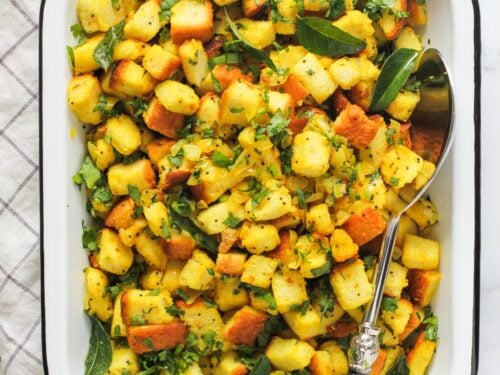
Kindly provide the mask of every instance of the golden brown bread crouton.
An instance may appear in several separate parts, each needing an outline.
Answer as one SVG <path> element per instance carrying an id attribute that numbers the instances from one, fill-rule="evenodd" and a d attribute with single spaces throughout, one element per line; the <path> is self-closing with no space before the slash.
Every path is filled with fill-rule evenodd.
<path id="1" fill-rule="evenodd" d="M 441 274 L 439 271 L 431 270 L 420 270 L 412 269 L 414 270 L 409 270 L 408 275 L 409 284 L 408 291 L 414 303 L 419 306 L 422 307 L 429 305 L 436 291 L 441 279 Z"/>
<path id="2" fill-rule="evenodd" d="M 263 313 L 249 306 L 245 306 L 234 314 L 232 318 L 227 322 L 224 331 L 224 336 L 226 339 L 234 344 L 238 345 L 242 344 L 251 345 L 255 340 L 264 327 L 266 319 L 266 315 Z"/>
<path id="3" fill-rule="evenodd" d="M 430 341 L 425 338 L 425 332 L 421 332 L 418 337 L 412 349 L 408 353 L 406 357 L 406 361 L 411 375 L 424 375 L 431 361 L 436 349 L 437 344 L 436 341 Z"/>
<path id="4" fill-rule="evenodd" d="M 313 356 L 309 365 L 310 370 L 312 375 L 330 375 L 335 374 L 330 353 L 326 351 L 318 350 Z"/>
<path id="5" fill-rule="evenodd" d="M 121 60 L 113 70 L 109 79 L 109 85 L 110 89 L 131 97 L 147 97 L 154 90 L 156 83 L 154 79 L 144 68 L 133 61 L 129 60 Z"/>
<path id="6" fill-rule="evenodd" d="M 132 198 L 128 197 L 124 198 L 116 203 L 108 214 L 105 220 L 105 226 L 114 228 L 118 230 L 122 228 L 127 228 L 131 226 L 133 222 L 133 217 L 135 208 L 135 204 Z"/>
<path id="7" fill-rule="evenodd" d="M 68 104 L 70 108 L 81 122 L 96 125 L 102 122 L 102 112 L 94 110 L 98 103 L 102 92 L 101 87 L 97 78 L 90 74 L 85 74 L 73 77 L 68 86 Z"/>
<path id="8" fill-rule="evenodd" d="M 340 321 L 328 327 L 327 326 L 327 330 L 330 335 L 335 338 L 341 338 L 346 337 L 351 334 L 357 331 L 358 329 L 358 324 L 356 321 L 352 320 L 347 320 L 349 321 Z"/>
<path id="9" fill-rule="evenodd" d="M 172 233 L 170 240 L 161 239 L 161 245 L 168 258 L 171 260 L 178 260 L 185 261 L 191 258 L 195 248 L 196 242 L 190 236 L 176 233 Z"/>
<path id="10" fill-rule="evenodd" d="M 110 167 L 107 174 L 109 187 L 113 195 L 128 195 L 128 186 L 131 185 L 137 187 L 140 191 L 153 188 L 156 183 L 156 175 L 150 160 L 146 159 L 141 159 L 129 164 L 116 164 Z"/>
<path id="11" fill-rule="evenodd" d="M 243 253 L 231 252 L 229 253 L 219 253 L 217 257 L 215 270 L 220 273 L 224 274 L 241 276 L 243 274 L 245 261 L 247 256 Z"/>
<path id="12" fill-rule="evenodd" d="M 362 149 L 368 146 L 375 136 L 380 125 L 381 124 L 368 118 L 362 108 L 356 105 L 347 105 L 345 109 L 338 116 L 333 126 L 335 133 L 347 138 L 350 144 L 359 149 Z"/>
<path id="13" fill-rule="evenodd" d="M 282 86 L 283 90 L 291 96 L 297 105 L 301 105 L 305 98 L 309 95 L 309 91 L 307 89 L 294 74 L 290 74 L 286 82 Z"/>
<path id="14" fill-rule="evenodd" d="M 148 49 L 144 56 L 142 63 L 143 67 L 158 81 L 162 81 L 171 77 L 174 72 L 180 67 L 181 61 L 178 56 L 175 55 L 164 49 L 159 45 L 154 45 Z"/>
<path id="15" fill-rule="evenodd" d="M 169 154 L 171 149 L 176 142 L 167 138 L 160 138 L 151 142 L 146 146 L 146 150 L 149 158 L 153 164 L 157 166 L 159 161 L 164 157 Z"/>
<path id="16" fill-rule="evenodd" d="M 408 322 L 404 330 L 399 336 L 400 343 L 401 342 L 403 342 L 414 330 L 418 328 L 424 319 L 425 317 L 425 312 L 421 308 L 414 306 L 413 309 L 412 313 Z"/>
<path id="17" fill-rule="evenodd" d="M 384 231 L 386 223 L 382 216 L 382 214 L 379 210 L 375 210 L 371 208 L 367 208 L 360 214 L 354 214 L 350 216 L 348 220 L 344 223 L 343 228 L 358 246 L 364 245 L 376 237 Z"/>
<path id="18" fill-rule="evenodd" d="M 332 96 L 333 106 L 334 113 L 338 116 L 340 113 L 346 109 L 348 105 L 352 104 L 349 100 L 344 93 L 342 89 L 338 88 Z"/>
<path id="19" fill-rule="evenodd" d="M 214 67 L 213 72 L 216 79 L 219 83 L 222 90 L 224 90 L 228 88 L 232 82 L 238 79 L 248 79 L 243 73 L 240 68 L 234 66 L 223 64 L 221 64 Z"/>
<path id="20" fill-rule="evenodd" d="M 172 7 L 171 28 L 171 34 L 173 42 L 179 45 L 189 39 L 197 39 L 207 43 L 213 36 L 213 9 L 211 1 L 207 0 L 203 1 L 191 0 L 181 0 Z"/>
<path id="21" fill-rule="evenodd" d="M 219 244 L 218 251 L 220 253 L 226 253 L 236 244 L 239 239 L 239 230 L 230 228 L 227 228 L 221 232 L 221 240 Z"/>
<path id="22" fill-rule="evenodd" d="M 148 352 L 157 351 L 165 349 L 171 349 L 184 342 L 188 332 L 187 326 L 182 321 L 175 321 L 170 323 L 156 325 L 134 326 L 129 327 L 127 331 L 127 337 L 130 348 L 135 352 L 140 354 Z"/>
<path id="23" fill-rule="evenodd" d="M 222 356 L 216 367 L 213 370 L 213 375 L 247 375 L 248 371 L 247 367 L 241 362 L 237 356 L 236 352 L 231 350 L 232 351 L 225 352 Z"/>
<path id="24" fill-rule="evenodd" d="M 270 257 L 279 261 L 284 264 L 288 267 L 292 269 L 297 269 L 300 263 L 299 255 L 294 251 L 297 238 L 296 232 L 292 231 L 289 231 L 280 233 L 280 244 L 272 251 L 265 254 Z"/>
<path id="25" fill-rule="evenodd" d="M 174 317 L 167 312 L 166 308 L 172 305 L 173 303 L 170 293 L 166 290 L 161 290 L 157 293 L 153 293 L 149 290 L 132 289 L 128 289 L 121 295 L 121 313 L 123 322 L 127 327 L 152 324 L 166 324 L 173 321 Z"/>
<path id="26" fill-rule="evenodd" d="M 266 2 L 265 0 L 242 0 L 242 5 L 243 11 L 245 16 L 250 18 L 254 16 L 260 12 L 261 10 L 265 8 Z"/>
<path id="27" fill-rule="evenodd" d="M 352 310 L 368 302 L 372 297 L 373 288 L 368 279 L 362 260 L 357 259 L 351 262 L 345 262 L 335 267 L 330 275 L 330 282 L 340 304 L 344 310 Z"/>
<path id="28" fill-rule="evenodd" d="M 144 113 L 144 120 L 148 128 L 157 132 L 171 139 L 178 139 L 179 137 L 178 132 L 183 126 L 184 115 L 167 110 L 160 102 L 157 98 L 153 98 L 150 102 L 147 109 Z"/>
<path id="29" fill-rule="evenodd" d="M 407 20 L 409 25 L 413 27 L 423 25 L 427 22 L 427 12 L 425 4 L 421 4 L 416 0 L 408 0 L 408 4 L 407 4 L 410 15 L 409 19 Z"/>
<path id="30" fill-rule="evenodd" d="M 386 9 L 382 10 L 382 17 L 377 21 L 385 36 L 387 40 L 394 40 L 400 34 L 406 23 L 406 19 L 397 17 L 397 12 L 403 12 L 407 10 L 407 0 L 396 0 L 393 7 Z"/>
<path id="31" fill-rule="evenodd" d="M 191 174 L 191 171 L 186 169 L 180 169 L 178 170 L 174 170 L 167 173 L 162 174 L 160 179 L 159 186 L 162 190 L 167 190 L 184 182 L 188 180 Z"/>
<path id="32" fill-rule="evenodd" d="M 387 351 L 383 349 L 380 349 L 379 353 L 375 362 L 372 367 L 372 370 L 371 375 L 381 375 L 383 370 L 384 369 L 387 356 Z"/>

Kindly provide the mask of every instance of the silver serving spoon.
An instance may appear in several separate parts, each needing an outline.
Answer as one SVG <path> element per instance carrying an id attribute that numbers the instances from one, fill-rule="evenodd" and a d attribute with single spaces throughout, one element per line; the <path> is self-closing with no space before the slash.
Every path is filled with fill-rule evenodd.
<path id="1" fill-rule="evenodd" d="M 391 260 L 401 216 L 410 207 L 421 197 L 433 180 L 442 164 L 450 148 L 453 131 L 453 119 L 454 115 L 452 86 L 447 67 L 441 54 L 435 49 L 429 49 L 424 52 L 416 77 L 422 82 L 420 89 L 421 100 L 411 118 L 412 125 L 411 130 L 412 134 L 413 150 L 426 160 L 433 162 L 436 166 L 436 170 L 431 178 L 417 193 L 411 202 L 407 204 L 405 208 L 394 214 L 388 222 L 382 244 L 374 284 L 374 297 L 366 308 L 364 317 L 359 329 L 359 333 L 353 337 L 348 354 L 350 374 L 370 374 L 373 365 L 379 353 L 379 341 L 378 337 L 380 330 L 375 326 L 382 299 L 386 278 Z"/>

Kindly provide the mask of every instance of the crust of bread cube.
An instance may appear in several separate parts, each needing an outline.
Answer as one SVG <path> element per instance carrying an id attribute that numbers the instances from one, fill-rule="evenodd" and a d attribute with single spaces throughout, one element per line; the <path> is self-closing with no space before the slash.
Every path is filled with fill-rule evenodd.
<path id="1" fill-rule="evenodd" d="M 233 344 L 240 345 L 242 344 L 251 345 L 263 329 L 266 321 L 266 315 L 263 313 L 249 306 L 245 306 L 233 315 L 226 324 L 224 331 L 224 337 Z"/>
<path id="2" fill-rule="evenodd" d="M 191 174 L 191 170 L 180 169 L 178 170 L 174 170 L 167 173 L 161 175 L 159 184 L 161 189 L 165 191 L 184 182 L 188 180 Z"/>
<path id="3" fill-rule="evenodd" d="M 435 341 L 425 340 L 425 332 L 421 332 L 417 338 L 414 346 L 408 353 L 406 357 L 406 361 L 411 374 L 420 375 L 424 375 L 431 361 L 436 349 L 437 344 Z"/>
<path id="4" fill-rule="evenodd" d="M 418 306 L 423 307 L 429 305 L 439 285 L 441 278 L 441 272 L 434 270 L 417 270 L 413 269 L 408 272 L 409 285 L 408 290 L 413 302 Z"/>
<path id="5" fill-rule="evenodd" d="M 300 260 L 298 254 L 294 253 L 295 245 L 297 240 L 297 236 L 296 232 L 292 231 L 288 231 L 280 233 L 280 244 L 272 251 L 267 253 L 266 255 L 274 259 L 278 260 L 289 268 L 292 269 L 297 269 L 300 264 Z"/>
<path id="6" fill-rule="evenodd" d="M 252 17 L 258 14 L 259 12 L 265 8 L 266 2 L 265 0 L 242 0 L 242 4 L 243 12 L 246 17 Z"/>
<path id="7" fill-rule="evenodd" d="M 246 80 L 247 76 L 242 72 L 240 68 L 230 65 L 224 64 L 220 64 L 215 66 L 212 72 L 219 83 L 222 90 L 226 90 L 231 84 L 233 82 L 239 79 Z"/>
<path id="8" fill-rule="evenodd" d="M 350 105 L 352 104 L 344 93 L 343 89 L 338 88 L 333 95 L 332 99 L 333 103 L 333 109 L 334 111 L 337 116 L 343 111 Z"/>
<path id="9" fill-rule="evenodd" d="M 380 349 L 379 353 L 375 362 L 372 367 L 372 370 L 370 375 L 381 375 L 384 368 L 387 357 L 387 351 L 384 349 Z"/>
<path id="10" fill-rule="evenodd" d="M 163 250 L 167 255 L 170 260 L 176 260 L 185 261 L 191 258 L 196 246 L 195 240 L 189 236 L 184 234 L 172 233 L 169 240 L 161 239 L 161 245 Z"/>
<path id="11" fill-rule="evenodd" d="M 329 375 L 334 374 L 334 370 L 330 353 L 326 351 L 317 351 L 312 358 L 309 366 L 312 375 Z"/>
<path id="12" fill-rule="evenodd" d="M 105 226 L 114 228 L 118 230 L 122 228 L 127 228 L 131 226 L 134 220 L 133 216 L 135 208 L 135 204 L 132 198 L 128 197 L 124 198 L 116 203 L 108 214 L 104 222 Z"/>
<path id="13" fill-rule="evenodd" d="M 226 253 L 238 242 L 239 238 L 239 230 L 230 228 L 227 228 L 221 232 L 221 240 L 219 244 L 218 251 L 220 253 Z"/>
<path id="14" fill-rule="evenodd" d="M 182 321 L 176 321 L 166 324 L 156 325 L 134 326 L 128 328 L 127 333 L 127 337 L 130 348 L 135 352 L 141 354 L 149 352 L 175 348 L 178 345 L 183 343 L 188 333 L 188 328 Z"/>
<path id="15" fill-rule="evenodd" d="M 133 61 L 129 60 L 121 60 L 113 70 L 110 77 L 109 83 L 109 87 L 114 90 L 131 97 L 146 97 L 150 95 L 155 88 L 156 82 L 152 76 L 141 66 Z"/>
<path id="16" fill-rule="evenodd" d="M 348 336 L 353 333 L 355 333 L 358 329 L 358 324 L 356 321 L 352 320 L 348 320 L 346 321 L 342 320 L 328 327 L 328 332 L 332 337 L 337 338 L 343 338 Z"/>
<path id="17" fill-rule="evenodd" d="M 161 159 L 169 154 L 173 146 L 176 142 L 167 138 L 160 138 L 151 142 L 146 146 L 146 150 L 148 157 L 156 167 Z"/>
<path id="18" fill-rule="evenodd" d="M 425 4 L 420 4 L 415 0 L 408 0 L 408 9 L 410 16 L 408 20 L 408 23 L 411 27 L 425 25 L 427 22 L 427 12 Z"/>
<path id="19" fill-rule="evenodd" d="M 358 149 L 362 149 L 368 146 L 375 136 L 381 124 L 372 120 L 366 115 L 362 108 L 356 105 L 347 105 L 345 109 L 340 114 L 335 121 L 333 128 L 336 134 L 343 136 L 348 139 L 349 143 Z"/>
<path id="20" fill-rule="evenodd" d="M 171 77 L 174 72 L 180 67 L 181 61 L 177 56 L 164 49 L 159 45 L 154 45 L 148 49 L 144 56 L 142 63 L 143 67 L 158 81 L 162 81 Z"/>
<path id="21" fill-rule="evenodd" d="M 243 274 L 246 257 L 245 253 L 232 252 L 228 253 L 219 253 L 217 257 L 216 264 L 216 271 L 222 274 L 240 276 Z"/>
<path id="22" fill-rule="evenodd" d="M 181 0 L 172 7 L 171 28 L 171 34 L 173 42 L 178 45 L 189 39 L 197 39 L 207 43 L 213 36 L 213 9 L 211 1 L 207 0 L 203 1 L 189 0 Z"/>
<path id="23" fill-rule="evenodd" d="M 386 222 L 383 218 L 382 214 L 379 210 L 375 210 L 371 208 L 367 208 L 360 214 L 354 214 L 350 216 L 348 220 L 344 223 L 343 228 L 350 236 L 357 245 L 360 246 L 365 244 L 376 237 L 383 232 L 386 226 Z"/>
<path id="24" fill-rule="evenodd" d="M 377 22 L 381 28 L 387 40 L 391 41 L 392 40 L 396 39 L 406 24 L 406 20 L 402 18 L 398 18 L 396 15 L 397 11 L 407 11 L 407 0 L 396 0 L 394 6 L 390 9 L 384 9 L 382 12 L 382 16 Z"/>
<path id="25" fill-rule="evenodd" d="M 398 338 L 399 338 L 400 342 L 402 342 L 412 333 L 418 328 L 424 319 L 425 317 L 425 313 L 422 308 L 420 308 L 414 305 L 412 313 L 404 331 L 400 334 Z"/>
<path id="26" fill-rule="evenodd" d="M 184 115 L 179 113 L 175 113 L 168 110 L 161 104 L 159 100 L 155 97 L 150 102 L 147 109 L 143 114 L 144 120 L 148 128 L 157 132 L 171 139 L 179 139 L 178 131 L 183 128 Z"/>

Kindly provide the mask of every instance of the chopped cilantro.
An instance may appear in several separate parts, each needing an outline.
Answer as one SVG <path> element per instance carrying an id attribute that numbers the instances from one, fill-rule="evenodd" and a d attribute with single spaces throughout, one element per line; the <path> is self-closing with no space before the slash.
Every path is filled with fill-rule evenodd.
<path id="1" fill-rule="evenodd" d="M 230 212 L 228 216 L 224 221 L 223 223 L 233 229 L 238 227 L 242 220 L 236 217 Z"/>
<path id="2" fill-rule="evenodd" d="M 395 177 L 391 177 L 390 180 L 390 185 L 393 186 L 397 186 L 399 183 L 400 179 Z"/>
<path id="3" fill-rule="evenodd" d="M 233 164 L 233 160 L 232 160 L 222 153 L 216 150 L 212 156 L 212 163 L 218 167 L 224 168 L 228 168 Z"/>
<path id="4" fill-rule="evenodd" d="M 297 198 L 298 202 L 299 208 L 304 209 L 307 207 L 307 203 L 306 201 L 309 196 L 311 196 L 312 193 L 307 191 L 303 191 L 302 189 L 296 189 L 295 192 L 294 192 Z"/>
<path id="5" fill-rule="evenodd" d="M 395 312 L 398 308 L 398 302 L 397 298 L 385 297 L 382 300 L 382 308 L 384 311 Z"/>
<path id="6" fill-rule="evenodd" d="M 113 196 L 109 188 L 105 187 L 97 187 L 92 193 L 92 198 L 94 201 L 99 202 L 103 204 L 107 207 L 111 206 L 113 202 Z"/>
<path id="7" fill-rule="evenodd" d="M 78 45 L 80 45 L 86 40 L 87 36 L 87 34 L 83 26 L 79 23 L 72 25 L 70 29 L 73 36 L 77 42 Z"/>
<path id="8" fill-rule="evenodd" d="M 86 156 L 82 165 L 79 171 L 73 176 L 72 181 L 76 184 L 81 186 L 84 182 L 88 189 L 93 189 L 96 187 L 103 177 L 101 172 L 94 164 L 89 156 Z"/>
<path id="9" fill-rule="evenodd" d="M 98 228 L 92 227 L 87 227 L 82 221 L 82 245 L 84 249 L 87 249 L 92 252 L 96 251 L 98 248 L 98 243 L 100 235 L 100 232 Z"/>
<path id="10" fill-rule="evenodd" d="M 184 311 L 174 305 L 172 305 L 170 306 L 165 308 L 165 311 L 169 314 L 175 317 L 179 317 L 182 315 L 184 315 Z"/>

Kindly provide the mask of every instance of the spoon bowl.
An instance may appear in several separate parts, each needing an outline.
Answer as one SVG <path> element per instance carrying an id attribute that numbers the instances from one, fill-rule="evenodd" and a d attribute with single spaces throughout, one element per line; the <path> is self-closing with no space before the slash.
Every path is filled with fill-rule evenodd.
<path id="1" fill-rule="evenodd" d="M 383 292 L 400 222 L 401 215 L 417 201 L 425 192 L 434 179 L 443 163 L 449 151 L 453 136 L 453 122 L 454 114 L 452 85 L 446 64 L 440 52 L 435 49 L 428 49 L 423 54 L 416 76 L 421 83 L 420 92 L 421 99 L 411 117 L 411 128 L 412 150 L 424 159 L 435 164 L 436 168 L 432 176 L 418 191 L 414 191 L 414 196 L 403 209 L 394 213 L 387 224 L 375 273 L 374 290 L 373 298 L 366 308 L 362 323 L 358 334 L 353 337 L 348 354 L 350 374 L 369 374 L 380 350 L 378 337 L 380 330 L 375 326 L 383 295 Z"/>

